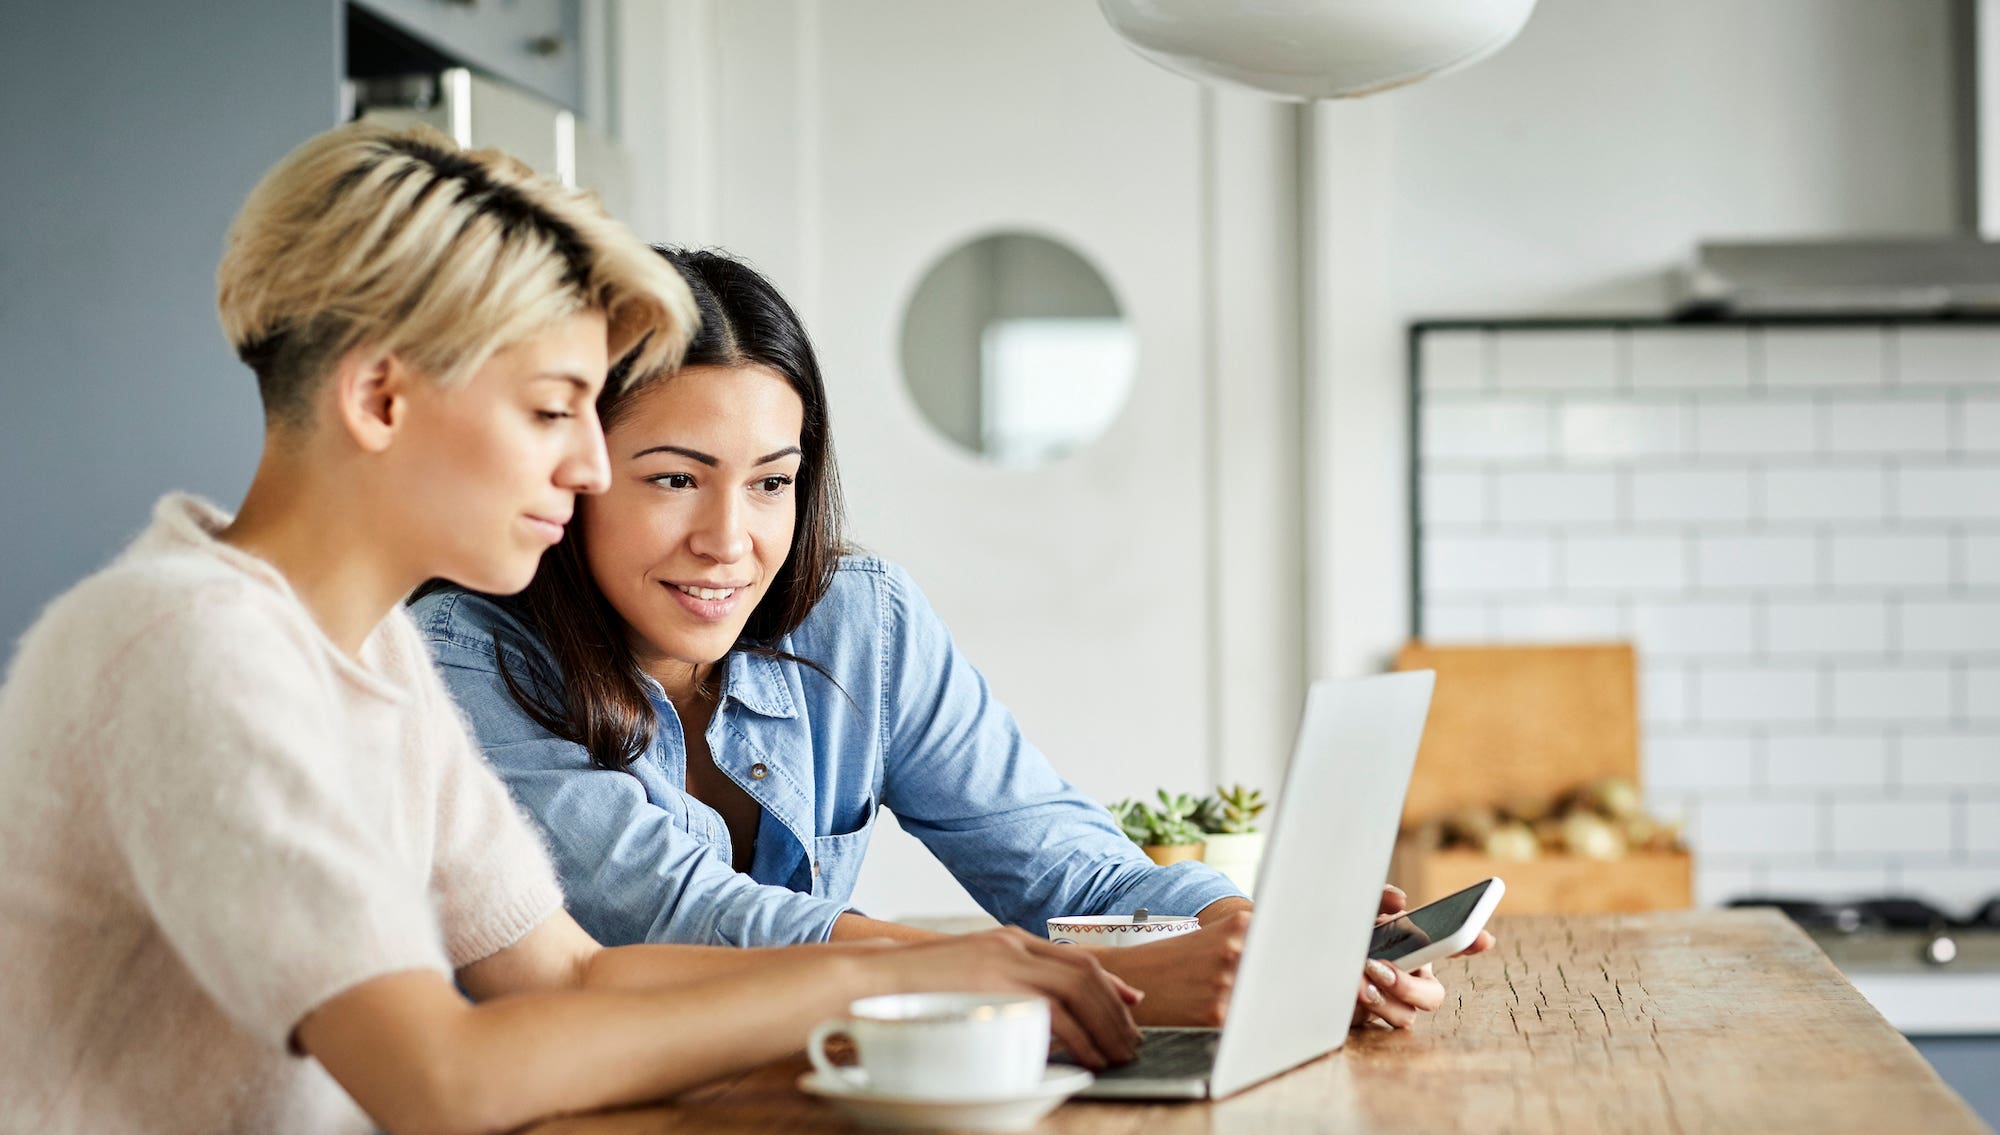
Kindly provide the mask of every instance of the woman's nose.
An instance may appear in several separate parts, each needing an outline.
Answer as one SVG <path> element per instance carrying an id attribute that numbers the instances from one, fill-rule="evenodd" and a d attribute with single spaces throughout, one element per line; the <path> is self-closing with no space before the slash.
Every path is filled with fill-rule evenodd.
<path id="1" fill-rule="evenodd" d="M 563 487 L 577 493 L 602 493 L 608 489 L 610 482 L 609 459 L 603 432 L 592 414 L 589 428 L 577 431 L 577 441 L 558 470 L 558 482 Z"/>
<path id="2" fill-rule="evenodd" d="M 692 537 L 692 549 L 698 554 L 720 563 L 737 562 L 750 554 L 751 543 L 741 510 L 735 501 L 725 496 L 703 511 Z"/>

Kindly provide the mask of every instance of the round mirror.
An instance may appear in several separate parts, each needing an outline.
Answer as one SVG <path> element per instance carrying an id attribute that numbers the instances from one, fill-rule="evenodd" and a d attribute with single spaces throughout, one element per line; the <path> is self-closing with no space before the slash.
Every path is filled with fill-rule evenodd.
<path id="1" fill-rule="evenodd" d="M 1032 466 L 1077 450 L 1102 434 L 1122 410 L 1136 373 L 1137 339 L 1103 275 L 1072 249 L 1046 238 L 1023 232 L 985 235 L 953 249 L 927 272 L 910 300 L 902 325 L 901 356 L 904 381 L 921 412 L 943 435 L 984 458 L 1010 466 Z"/>

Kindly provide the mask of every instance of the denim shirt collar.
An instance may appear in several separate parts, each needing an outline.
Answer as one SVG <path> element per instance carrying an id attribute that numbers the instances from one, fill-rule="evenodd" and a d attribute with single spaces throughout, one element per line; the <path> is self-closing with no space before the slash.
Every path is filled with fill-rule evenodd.
<path id="1" fill-rule="evenodd" d="M 755 714 L 773 719 L 792 719 L 798 716 L 797 706 L 786 680 L 782 663 L 779 659 L 732 650 L 723 660 L 723 682 L 721 696 L 723 702 L 734 701 Z M 654 678 L 641 672 L 640 679 L 654 699 L 665 700 L 664 690 Z"/>
<path id="2" fill-rule="evenodd" d="M 742 651 L 734 651 L 727 656 L 722 693 L 724 700 L 733 700 L 752 712 L 768 718 L 796 718 L 797 707 L 787 682 L 782 664 L 778 659 Z"/>
<path id="3" fill-rule="evenodd" d="M 815 838 L 816 792 L 810 735 L 786 677 L 784 661 L 735 650 L 723 660 L 722 695 L 708 730 L 711 755 L 717 766 L 754 796 L 765 810 L 766 829 L 773 822 L 793 837 L 787 846 L 759 836 L 755 872 L 759 878 L 799 881 L 800 887 L 817 893 L 823 882 L 810 871 Z M 685 777 L 685 750 L 664 735 L 655 735 L 655 749 L 680 779 Z M 729 844 L 719 815 L 691 797 L 688 804 L 708 822 L 708 839 L 725 847 Z M 655 678 L 640 673 L 658 712 L 664 719 L 677 713 Z"/>

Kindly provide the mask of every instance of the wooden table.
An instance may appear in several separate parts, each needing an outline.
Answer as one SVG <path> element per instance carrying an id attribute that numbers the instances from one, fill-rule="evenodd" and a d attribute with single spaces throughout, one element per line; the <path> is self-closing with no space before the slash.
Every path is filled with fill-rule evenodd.
<path id="1" fill-rule="evenodd" d="M 1951 1135 L 1989 1130 L 1791 922 L 1769 910 L 1655 914 L 1521 916 L 1496 920 L 1499 950 L 1439 966 L 1451 998 L 1413 1032 L 1362 1031 L 1344 1049 L 1217 1103 L 1148 1104 L 1072 1101 L 1035 1129 L 1049 1133 L 1285 1132 L 1485 1132 L 1904 1131 Z M 691 1093 L 674 1105 L 557 1121 L 536 1129 L 542 1135 L 649 1135 L 664 1132 L 837 1131 L 848 1126 L 831 1108 L 796 1090 L 804 1060 L 777 1063 Z"/>

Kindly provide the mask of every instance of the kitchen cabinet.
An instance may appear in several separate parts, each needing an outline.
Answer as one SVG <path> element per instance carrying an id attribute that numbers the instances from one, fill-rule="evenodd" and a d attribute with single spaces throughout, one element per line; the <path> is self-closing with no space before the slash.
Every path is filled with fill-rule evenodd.
<path id="1" fill-rule="evenodd" d="M 1988 1124 L 2000 1127 L 2000 1020 L 1995 1020 L 1993 1035 L 1978 1036 L 1912 1036 L 1910 1041 L 1934 1067 L 1946 1083 L 1962 1094 L 1970 1105 Z M 1996 1018 L 2000 1018 L 2000 1002 L 1988 1006 Z"/>
<path id="2" fill-rule="evenodd" d="M 546 97 L 573 111 L 584 110 L 586 76 L 582 0 L 350 0 L 350 4 L 464 63 Z"/>

